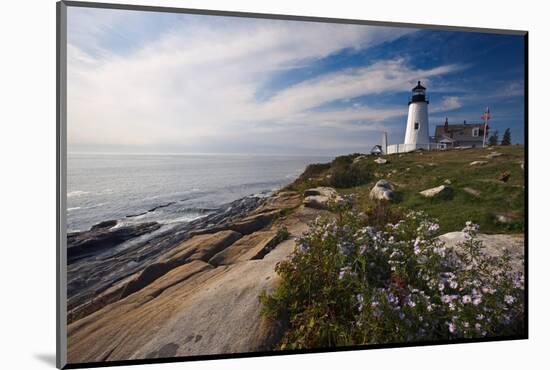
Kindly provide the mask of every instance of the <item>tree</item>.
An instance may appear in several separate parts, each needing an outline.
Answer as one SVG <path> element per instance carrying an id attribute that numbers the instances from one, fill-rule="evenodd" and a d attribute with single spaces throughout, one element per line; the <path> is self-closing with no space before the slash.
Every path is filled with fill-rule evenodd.
<path id="1" fill-rule="evenodd" d="M 504 133 L 504 134 L 502 138 L 501 145 L 511 145 L 511 133 L 509 128 L 507 128 Z"/>
<path id="2" fill-rule="evenodd" d="M 491 135 L 489 138 L 488 143 L 490 146 L 494 146 L 498 145 L 498 130 L 495 130 Z"/>

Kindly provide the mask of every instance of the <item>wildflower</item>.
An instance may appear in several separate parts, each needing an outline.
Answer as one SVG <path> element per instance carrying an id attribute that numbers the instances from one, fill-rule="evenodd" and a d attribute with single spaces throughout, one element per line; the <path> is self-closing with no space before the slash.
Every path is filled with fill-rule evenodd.
<path id="1" fill-rule="evenodd" d="M 439 291 L 443 291 L 445 287 L 444 283 L 439 283 L 438 286 Z"/>
<path id="2" fill-rule="evenodd" d="M 390 292 L 387 296 L 387 298 L 389 302 L 389 303 L 393 304 L 398 303 L 398 297 L 394 295 L 394 294 Z"/>
<path id="3" fill-rule="evenodd" d="M 439 224 L 435 223 L 431 223 L 428 228 L 428 232 L 431 233 L 435 233 L 438 229 L 439 231 Z"/>
<path id="4" fill-rule="evenodd" d="M 474 297 L 473 301 L 472 301 L 475 306 L 478 306 L 482 301 L 482 299 L 480 295 L 478 295 Z"/>
<path id="5" fill-rule="evenodd" d="M 475 325 L 476 332 L 477 331 L 479 332 L 481 329 L 481 324 L 477 323 Z"/>
<path id="6" fill-rule="evenodd" d="M 456 329 L 456 325 L 453 323 L 448 323 L 448 329 L 450 333 L 455 333 Z"/>
<path id="7" fill-rule="evenodd" d="M 356 298 L 358 302 L 358 310 L 361 311 L 363 310 L 364 300 L 364 296 L 360 294 L 358 294 L 357 293 Z"/>
<path id="8" fill-rule="evenodd" d="M 342 268 L 341 269 L 339 273 L 339 279 L 342 280 L 345 276 L 351 272 L 351 268 L 350 266 L 346 266 Z"/>
<path id="9" fill-rule="evenodd" d="M 304 254 L 308 252 L 309 248 L 306 244 L 300 243 L 298 246 L 298 250 L 302 253 Z"/>
<path id="10" fill-rule="evenodd" d="M 482 314 L 477 314 L 476 317 L 476 319 L 480 321 L 484 319 L 484 315 Z"/>
<path id="11" fill-rule="evenodd" d="M 458 283 L 455 281 L 453 280 L 449 282 L 449 284 L 450 288 L 455 289 L 458 287 Z"/>
<path id="12" fill-rule="evenodd" d="M 465 223 L 465 227 L 463 228 L 463 232 L 467 234 L 472 234 L 476 233 L 479 229 L 479 225 L 478 224 L 474 224 L 472 221 L 468 221 Z"/>
<path id="13" fill-rule="evenodd" d="M 464 304 L 468 304 L 472 302 L 472 299 L 470 295 L 465 295 L 462 297 L 462 301 Z"/>
<path id="14" fill-rule="evenodd" d="M 338 247 L 341 254 L 345 256 L 349 256 L 351 253 L 353 249 L 353 244 L 348 242 L 340 242 L 342 243 L 338 243 Z"/>
<path id="15" fill-rule="evenodd" d="M 504 300 L 506 303 L 510 305 L 514 303 L 515 302 L 515 298 L 514 297 L 509 295 L 505 295 Z"/>

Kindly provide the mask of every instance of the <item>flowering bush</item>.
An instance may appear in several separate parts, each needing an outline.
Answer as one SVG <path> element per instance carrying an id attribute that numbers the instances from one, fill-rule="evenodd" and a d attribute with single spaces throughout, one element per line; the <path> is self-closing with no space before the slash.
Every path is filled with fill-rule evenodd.
<path id="1" fill-rule="evenodd" d="M 261 294 L 265 315 L 273 319 L 287 321 L 289 329 L 280 343 L 280 348 L 316 348 L 343 345 L 389 343 L 430 340 L 439 340 L 520 334 L 523 329 L 523 274 L 512 269 L 510 255 L 506 252 L 499 258 L 484 254 L 482 243 L 476 239 L 477 225 L 467 221 L 464 231 L 467 240 L 457 248 L 449 248 L 437 238 L 438 224 L 420 212 L 409 212 L 400 221 L 375 228 L 364 224 L 364 218 L 350 210 L 344 210 L 335 218 L 319 218 L 312 224 L 308 233 L 298 240 L 296 250 L 289 260 L 279 263 L 276 270 L 282 279 L 277 289 L 271 295 Z"/>

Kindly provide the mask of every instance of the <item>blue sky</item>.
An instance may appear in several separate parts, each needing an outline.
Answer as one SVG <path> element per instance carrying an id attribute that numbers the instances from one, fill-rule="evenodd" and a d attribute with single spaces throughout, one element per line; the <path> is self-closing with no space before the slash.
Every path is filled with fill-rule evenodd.
<path id="1" fill-rule="evenodd" d="M 451 123 L 478 122 L 485 107 L 489 105 L 492 115 L 490 126 L 502 134 L 507 127 L 511 129 L 513 142 L 523 143 L 524 113 L 524 44 L 522 36 L 354 25 L 144 12 L 70 7 L 68 13 L 68 143 L 70 151 L 201 153 L 230 153 L 331 155 L 368 151 L 372 145 L 379 143 L 383 131 L 388 132 L 390 143 L 399 143 L 403 140 L 410 89 L 421 79 L 430 97 L 429 114 L 431 132 L 448 117 Z"/>

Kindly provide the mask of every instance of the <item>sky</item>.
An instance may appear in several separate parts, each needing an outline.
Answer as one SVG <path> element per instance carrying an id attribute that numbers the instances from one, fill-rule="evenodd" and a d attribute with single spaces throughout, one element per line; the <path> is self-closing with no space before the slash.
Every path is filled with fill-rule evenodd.
<path id="1" fill-rule="evenodd" d="M 369 151 L 372 146 L 381 142 L 382 132 L 388 132 L 388 144 L 403 143 L 410 91 L 420 79 L 430 98 L 429 111 L 430 134 L 448 117 L 450 123 L 478 122 L 487 105 L 491 112 L 490 128 L 502 132 L 510 127 L 513 143 L 524 143 L 524 42 L 522 36 L 497 34 L 310 22 L 69 7 L 67 59 L 68 152 L 145 153 L 231 153 L 248 154 L 335 155 Z"/>

